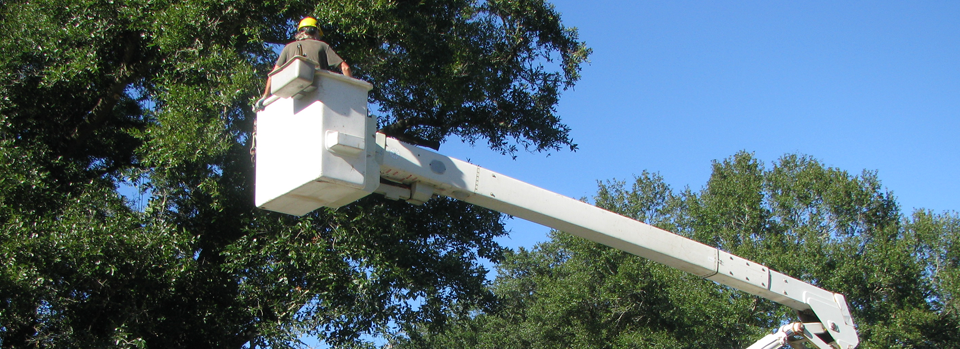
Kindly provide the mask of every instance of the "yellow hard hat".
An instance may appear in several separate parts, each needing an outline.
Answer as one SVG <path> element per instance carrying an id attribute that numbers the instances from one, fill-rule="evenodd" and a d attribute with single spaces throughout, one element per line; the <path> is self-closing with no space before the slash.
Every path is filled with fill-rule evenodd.
<path id="1" fill-rule="evenodd" d="M 300 21 L 298 26 L 298 30 L 304 27 L 317 27 L 317 21 L 315 18 L 311 17 L 305 17 Z"/>
<path id="2" fill-rule="evenodd" d="M 306 27 L 312 27 L 317 29 L 318 33 L 318 34 L 322 36 L 323 34 L 322 30 L 317 26 L 317 20 L 314 18 L 309 16 L 304 18 L 299 22 L 298 29 L 299 30 Z"/>

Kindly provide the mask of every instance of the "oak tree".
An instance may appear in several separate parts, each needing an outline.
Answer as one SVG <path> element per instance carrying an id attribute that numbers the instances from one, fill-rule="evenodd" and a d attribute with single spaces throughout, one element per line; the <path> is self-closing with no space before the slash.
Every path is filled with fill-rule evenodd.
<path id="1" fill-rule="evenodd" d="M 298 336 L 308 333 L 332 344 L 346 345 L 397 320 L 443 326 L 448 305 L 455 301 L 484 308 L 494 297 L 484 286 L 483 259 L 500 260 L 502 248 L 492 239 L 504 233 L 501 214 L 442 199 L 418 207 L 371 197 L 339 210 L 322 210 L 300 218 L 258 210 L 252 203 L 253 169 L 248 152 L 254 115 L 250 110 L 274 61 L 276 47 L 291 40 L 296 21 L 308 14 L 318 18 L 329 42 L 354 68 L 355 75 L 376 85 L 370 97 L 385 132 L 434 147 L 455 135 L 508 154 L 521 149 L 552 151 L 575 147 L 554 109 L 559 94 L 574 83 L 589 52 L 573 29 L 565 27 L 551 5 L 539 0 L 351 0 L 328 4 L 312 1 L 12 0 L 0 5 L 0 300 L 0 344 L 5 347 L 295 347 Z"/>

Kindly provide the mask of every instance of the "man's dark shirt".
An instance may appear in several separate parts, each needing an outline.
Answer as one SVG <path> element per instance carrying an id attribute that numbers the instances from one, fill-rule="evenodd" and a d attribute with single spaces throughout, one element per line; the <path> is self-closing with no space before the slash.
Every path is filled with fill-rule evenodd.
<path id="1" fill-rule="evenodd" d="M 318 68 L 329 70 L 332 67 L 338 67 L 340 63 L 344 62 L 342 58 L 334 52 L 332 48 L 326 43 L 318 40 L 310 39 L 306 39 L 289 43 L 282 50 L 277 60 L 275 65 L 279 67 L 286 63 L 295 56 L 299 55 L 298 44 L 302 47 L 303 55 L 319 64 Z"/>

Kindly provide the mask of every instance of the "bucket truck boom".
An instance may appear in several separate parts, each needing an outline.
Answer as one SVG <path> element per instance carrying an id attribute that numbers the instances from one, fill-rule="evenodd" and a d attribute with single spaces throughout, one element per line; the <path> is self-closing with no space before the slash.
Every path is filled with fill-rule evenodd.
<path id="1" fill-rule="evenodd" d="M 390 138 L 375 130 L 376 121 L 367 114 L 367 93 L 372 87 L 369 83 L 324 71 L 304 75 L 299 57 L 281 70 L 292 70 L 290 74 L 277 73 L 273 78 L 274 90 L 283 92 L 266 100 L 264 109 L 257 113 L 256 204 L 259 208 L 300 216 L 322 207 L 340 207 L 375 192 L 391 199 L 421 204 L 436 195 L 446 196 L 535 222 L 649 259 L 796 309 L 800 322 L 783 326 L 748 349 L 777 348 L 787 345 L 802 349 L 802 341 L 821 349 L 853 349 L 860 343 L 845 296 L 822 289 L 759 264 L 704 244 L 460 160 Z"/>

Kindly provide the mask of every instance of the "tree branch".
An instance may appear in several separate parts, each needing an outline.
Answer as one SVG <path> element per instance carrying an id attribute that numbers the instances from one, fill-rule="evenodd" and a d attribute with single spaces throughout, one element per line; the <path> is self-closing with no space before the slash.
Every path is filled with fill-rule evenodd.
<path id="1" fill-rule="evenodd" d="M 147 65 L 142 63 L 142 55 L 138 55 L 140 47 L 139 36 L 137 32 L 128 32 L 124 35 L 124 53 L 118 68 L 114 74 L 117 81 L 113 82 L 88 115 L 84 122 L 76 127 L 71 135 L 75 149 L 89 138 L 93 131 L 103 126 L 109 118 L 111 112 L 123 96 L 125 89 L 147 71 Z"/>

